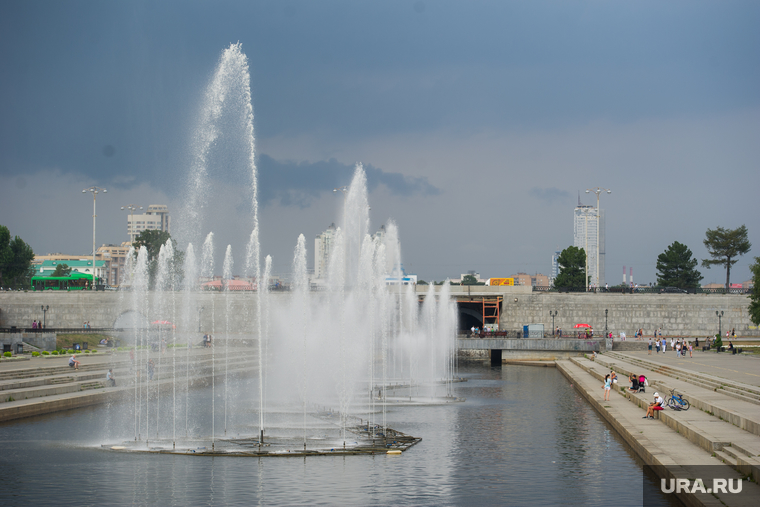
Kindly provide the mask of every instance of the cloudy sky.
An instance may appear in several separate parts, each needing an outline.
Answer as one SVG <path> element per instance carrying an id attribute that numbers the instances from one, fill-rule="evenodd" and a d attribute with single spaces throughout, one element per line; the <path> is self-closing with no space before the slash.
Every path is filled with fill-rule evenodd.
<path id="1" fill-rule="evenodd" d="M 485 276 L 505 276 L 519 271 L 549 273 L 552 252 L 572 244 L 572 214 L 580 191 L 585 204 L 593 204 L 584 189 L 600 186 L 614 191 L 601 199 L 607 218 L 607 278 L 618 283 L 623 265 L 633 267 L 637 282 L 654 282 L 656 257 L 675 240 L 687 244 L 699 260 L 708 256 L 702 242 L 707 228 L 748 226 L 753 250 L 734 267 L 732 282 L 747 280 L 751 259 L 760 254 L 760 29 L 760 3 L 753 1 L 528 1 L 195 1 L 4 1 L 0 7 L 0 222 L 39 252 L 90 253 L 92 202 L 80 190 L 93 184 L 109 189 L 98 200 L 97 244 L 127 241 L 125 204 L 168 204 L 172 210 L 181 207 L 201 101 L 223 50 L 238 41 L 249 58 L 260 185 L 262 251 L 273 256 L 275 272 L 287 273 L 298 234 L 304 233 L 312 249 L 314 236 L 339 219 L 342 200 L 331 189 L 348 183 L 355 163 L 361 161 L 368 169 L 373 230 L 391 217 L 399 226 L 405 267 L 425 279 L 444 279 L 473 269 Z M 222 178 L 215 183 L 222 193 L 213 205 L 218 252 L 229 242 L 240 258 L 250 232 L 244 184 Z M 702 269 L 706 282 L 726 280 L 722 268 Z"/>

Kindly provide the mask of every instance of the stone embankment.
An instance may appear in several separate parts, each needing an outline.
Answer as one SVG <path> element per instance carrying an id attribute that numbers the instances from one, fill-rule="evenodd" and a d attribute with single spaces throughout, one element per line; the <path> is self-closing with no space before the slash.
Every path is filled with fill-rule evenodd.
<path id="1" fill-rule="evenodd" d="M 681 493 L 678 498 L 686 505 L 758 505 L 760 497 L 760 370 L 760 360 L 753 357 L 742 357 L 698 351 L 693 358 L 676 359 L 674 354 L 655 356 L 642 352 L 607 352 L 595 357 L 577 357 L 556 362 L 558 368 L 582 395 L 622 437 L 647 465 L 658 466 L 668 478 L 699 478 L 704 465 L 716 466 L 719 472 L 724 468 L 725 478 L 743 479 L 743 493 L 739 495 L 728 493 Z M 654 420 L 642 418 L 656 391 L 666 400 L 672 390 L 683 395 L 692 405 L 688 411 L 667 409 L 657 412 Z M 628 374 L 646 375 L 650 385 L 643 394 L 629 391 Z M 603 401 L 602 381 L 611 369 L 617 373 L 619 380 L 608 401 Z"/>
<path id="2" fill-rule="evenodd" d="M 78 371 L 68 366 L 68 356 L 57 358 L 33 358 L 29 361 L 0 363 L 0 421 L 6 421 L 115 401 L 119 400 L 133 392 L 135 382 L 145 382 L 147 368 L 143 367 L 136 373 L 128 352 L 96 355 L 77 355 L 81 362 Z M 221 377 L 226 373 L 235 376 L 248 375 L 255 369 L 256 355 L 250 347 L 231 350 L 226 363 L 224 353 L 217 352 L 214 357 L 209 349 L 195 349 L 189 352 L 181 349 L 170 350 L 163 354 L 154 353 L 149 356 L 154 362 L 154 372 L 152 384 L 163 390 L 170 390 L 175 382 L 183 386 L 198 387 L 208 385 L 212 376 Z M 117 383 L 117 387 L 109 387 L 105 375 L 111 368 Z M 148 359 L 140 359 L 138 353 L 138 358 L 144 366 Z"/>

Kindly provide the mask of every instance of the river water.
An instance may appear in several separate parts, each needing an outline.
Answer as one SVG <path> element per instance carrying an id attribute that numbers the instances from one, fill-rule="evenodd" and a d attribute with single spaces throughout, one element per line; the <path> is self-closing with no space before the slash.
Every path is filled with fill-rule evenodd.
<path id="1" fill-rule="evenodd" d="M 516 366 L 492 367 L 476 365 L 459 369 L 468 382 L 455 384 L 455 395 L 466 398 L 466 403 L 388 409 L 388 426 L 424 440 L 399 456 L 324 456 L 304 458 L 258 458 L 128 454 L 100 450 L 105 426 L 112 424 L 116 408 L 94 407 L 48 415 L 0 426 L 0 505 L 392 505 L 523 505 L 642 506 L 643 477 L 642 464 L 612 428 L 591 408 L 556 369 Z M 657 505 L 658 499 L 648 498 L 648 505 Z M 670 505 L 663 496 L 659 505 Z"/>

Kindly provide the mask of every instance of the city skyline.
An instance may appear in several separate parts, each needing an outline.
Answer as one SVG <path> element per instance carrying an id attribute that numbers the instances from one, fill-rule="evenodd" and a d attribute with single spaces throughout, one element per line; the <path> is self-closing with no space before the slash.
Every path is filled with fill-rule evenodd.
<path id="1" fill-rule="evenodd" d="M 552 271 L 548 253 L 574 244 L 567 213 L 577 193 L 598 184 L 616 190 L 602 202 L 606 217 L 606 272 L 618 273 L 623 265 L 634 267 L 637 283 L 655 281 L 656 259 L 675 240 L 687 245 L 699 260 L 708 256 L 702 243 L 707 228 L 748 226 L 750 242 L 758 244 L 760 207 L 755 196 L 760 125 L 759 6 L 749 3 L 646 2 L 623 4 L 396 2 L 357 4 L 349 8 L 339 2 L 272 4 L 230 2 L 226 10 L 203 2 L 59 3 L 9 1 L 0 6 L 4 26 L 0 39 L 11 50 L 1 56 L 5 79 L 0 84 L 0 222 L 39 252 L 70 251 L 86 253 L 91 249 L 91 205 L 80 190 L 93 184 L 109 188 L 98 200 L 97 244 L 120 244 L 123 240 L 124 203 L 165 203 L 172 210 L 182 209 L 192 135 L 204 91 L 224 48 L 238 40 L 249 59 L 255 124 L 262 253 L 272 255 L 275 273 L 289 272 L 298 233 L 313 238 L 331 222 L 341 225 L 341 199 L 331 190 L 349 183 L 355 162 L 365 163 L 373 231 L 390 218 L 398 224 L 404 266 L 426 280 L 440 280 L 471 269 L 493 277 Z M 214 195 L 202 233 L 214 232 L 219 260 L 226 245 L 231 243 L 236 259 L 243 259 L 248 238 L 245 187 L 221 167 L 213 181 Z M 732 281 L 746 281 L 758 246 L 732 268 Z M 705 283 L 723 281 L 725 270 L 700 268 Z"/>

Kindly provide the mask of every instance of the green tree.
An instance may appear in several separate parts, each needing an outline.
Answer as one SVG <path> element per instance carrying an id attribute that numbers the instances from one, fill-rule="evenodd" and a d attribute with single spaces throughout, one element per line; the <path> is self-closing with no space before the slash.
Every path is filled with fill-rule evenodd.
<path id="1" fill-rule="evenodd" d="M 726 292 L 730 287 L 730 273 L 731 267 L 738 261 L 737 257 L 746 254 L 751 249 L 751 244 L 748 240 L 747 226 L 743 225 L 741 227 L 732 230 L 719 227 L 713 230 L 709 228 L 706 232 L 706 237 L 703 243 L 712 259 L 703 259 L 702 266 L 709 269 L 712 265 L 721 265 L 726 267 Z"/>
<path id="2" fill-rule="evenodd" d="M 145 230 L 138 235 L 133 243 L 136 256 L 140 247 L 144 246 L 147 250 L 148 256 L 149 286 L 154 288 L 158 265 L 158 260 L 161 247 L 170 240 L 174 251 L 174 256 L 171 261 L 170 270 L 172 281 L 175 287 L 179 286 L 183 276 L 183 269 L 184 253 L 177 248 L 176 240 L 172 239 L 169 233 L 165 231 L 151 230 Z"/>
<path id="3" fill-rule="evenodd" d="M 561 252 L 558 261 L 560 271 L 554 282 L 555 288 L 569 288 L 575 290 L 583 290 L 588 282 L 585 272 L 586 254 L 584 249 L 573 246 L 570 246 Z"/>
<path id="4" fill-rule="evenodd" d="M 463 277 L 461 281 L 461 285 L 476 285 L 478 282 L 475 276 L 473 275 L 468 274 Z"/>
<path id="5" fill-rule="evenodd" d="M 67 264 L 63 263 L 64 264 L 59 264 L 57 265 L 55 270 L 51 276 L 60 277 L 69 276 L 72 270 Z"/>
<path id="6" fill-rule="evenodd" d="M 34 258 L 33 249 L 18 236 L 12 239 L 9 229 L 5 226 L 0 225 L 0 286 L 9 286 L 15 288 L 25 286 L 29 287 L 29 279 L 32 273 L 32 267 L 31 263 Z"/>
<path id="7" fill-rule="evenodd" d="M 657 276 L 657 283 L 661 286 L 665 286 L 683 288 L 692 288 L 698 286 L 703 277 L 699 271 L 695 269 L 698 263 L 697 259 L 693 259 L 691 250 L 685 245 L 675 241 L 667 248 L 667 250 L 658 256 L 656 267 L 658 271 Z"/>
<path id="8" fill-rule="evenodd" d="M 755 257 L 755 262 L 749 266 L 752 273 L 752 279 L 753 287 L 749 297 L 750 297 L 750 303 L 749 308 L 750 320 L 756 325 L 760 325 L 760 257 Z"/>

